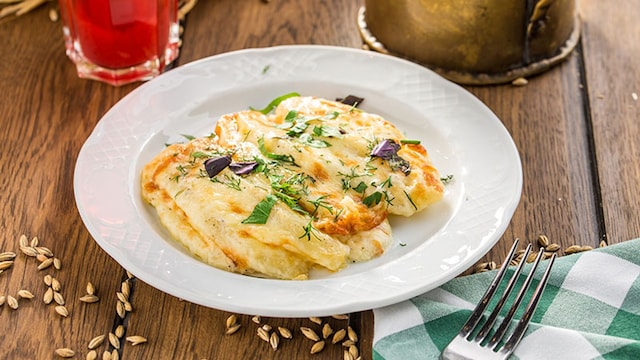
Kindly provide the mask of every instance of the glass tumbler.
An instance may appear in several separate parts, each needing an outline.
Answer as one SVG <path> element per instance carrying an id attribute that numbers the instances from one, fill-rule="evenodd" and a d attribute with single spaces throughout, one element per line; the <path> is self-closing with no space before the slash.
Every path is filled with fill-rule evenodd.
<path id="1" fill-rule="evenodd" d="M 116 86 L 133 82 L 148 80 L 160 74 L 179 54 L 179 26 L 177 16 L 178 0 L 59 0 L 67 56 L 75 63 L 79 77 L 99 80 Z"/>

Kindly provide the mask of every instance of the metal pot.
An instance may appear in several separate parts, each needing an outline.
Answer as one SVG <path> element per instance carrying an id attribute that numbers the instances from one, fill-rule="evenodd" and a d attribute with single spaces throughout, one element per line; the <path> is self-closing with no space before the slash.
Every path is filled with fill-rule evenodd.
<path id="1" fill-rule="evenodd" d="M 580 31 L 580 23 L 574 0 L 365 0 L 365 6 L 360 10 L 358 22 L 363 40 L 374 50 L 407 58 L 430 68 L 455 82 L 466 84 L 491 84 L 507 82 L 542 72 L 562 60 L 571 52 L 578 42 Z"/>

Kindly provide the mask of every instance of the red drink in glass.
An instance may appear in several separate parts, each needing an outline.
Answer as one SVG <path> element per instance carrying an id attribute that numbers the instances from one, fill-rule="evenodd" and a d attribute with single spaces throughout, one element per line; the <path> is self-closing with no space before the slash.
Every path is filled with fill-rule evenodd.
<path id="1" fill-rule="evenodd" d="M 80 77 L 100 80 L 116 86 L 134 81 L 147 80 L 158 75 L 177 57 L 179 49 L 178 44 L 179 40 L 177 16 L 177 0 L 59 0 L 63 24 L 67 54 L 76 65 Z"/>

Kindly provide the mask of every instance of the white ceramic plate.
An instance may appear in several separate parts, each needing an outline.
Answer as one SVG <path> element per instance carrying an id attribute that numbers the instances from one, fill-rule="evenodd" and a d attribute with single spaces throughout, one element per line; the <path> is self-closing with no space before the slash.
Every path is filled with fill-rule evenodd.
<path id="1" fill-rule="evenodd" d="M 122 99 L 101 119 L 79 153 L 74 180 L 76 202 L 84 223 L 99 245 L 121 265 L 143 281 L 165 292 L 197 304 L 238 313 L 286 317 L 323 316 L 369 309 L 399 302 L 432 289 L 461 273 L 487 252 L 503 233 L 520 199 L 522 183 L 521 162 L 512 139 L 497 117 L 477 99 L 460 87 L 413 63 L 377 53 L 347 48 L 320 46 L 285 46 L 271 48 L 242 50 L 210 57 L 176 68 L 141 86 Z M 392 218 L 394 245 L 378 259 L 352 266 L 333 274 L 316 272 L 308 281 L 286 281 L 254 278 L 221 271 L 194 259 L 170 238 L 157 219 L 154 210 L 140 199 L 139 176 L 141 168 L 168 143 L 184 141 L 183 135 L 210 135 L 218 115 L 264 105 L 277 96 L 291 91 L 333 99 L 351 94 L 366 98 L 361 109 L 382 115 L 393 122 L 411 138 L 422 141 L 442 175 L 453 175 L 454 181 L 447 186 L 443 201 L 412 218 Z"/>

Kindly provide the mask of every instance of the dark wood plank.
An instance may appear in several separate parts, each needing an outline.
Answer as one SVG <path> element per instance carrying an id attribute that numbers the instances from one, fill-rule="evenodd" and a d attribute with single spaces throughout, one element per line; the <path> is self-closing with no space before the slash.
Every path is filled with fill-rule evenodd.
<path id="1" fill-rule="evenodd" d="M 582 38 L 584 55 L 585 75 L 584 83 L 588 94 L 596 153 L 595 160 L 597 162 L 607 239 L 611 244 L 640 237 L 640 144 L 638 140 L 640 131 L 640 46 L 638 39 L 638 17 L 640 6 L 640 0 L 624 0 L 616 2 L 615 6 L 605 6 L 586 0 L 582 0 L 579 5 L 584 20 Z"/>
<path id="2" fill-rule="evenodd" d="M 3 61 L 0 71 L 0 82 L 3 86 L 0 98 L 0 168 L 4 169 L 0 182 L 0 252 L 13 251 L 18 253 L 14 266 L 0 274 L 0 295 L 16 295 L 19 289 L 27 289 L 35 295 L 35 299 L 19 301 L 19 309 L 11 310 L 6 303 L 0 308 L 0 315 L 7 324 L 0 334 L 0 359 L 52 358 L 56 348 L 69 347 L 85 353 L 90 338 L 111 331 L 115 316 L 115 292 L 119 287 L 122 270 L 91 238 L 78 216 L 73 195 L 73 175 L 76 158 L 82 144 L 104 112 L 135 86 L 118 88 L 76 78 L 75 68 L 65 55 L 61 25 L 48 19 L 49 6 L 44 6 L 27 15 L 3 21 L 0 27 Z M 41 245 L 50 248 L 61 261 L 63 267 L 58 271 L 52 267 L 39 271 L 36 260 L 19 253 L 18 239 L 21 234 L 38 237 Z M 64 319 L 54 312 L 54 305 L 45 305 L 42 298 L 47 288 L 42 279 L 47 273 L 59 279 L 70 316 Z M 83 295 L 88 281 L 93 282 L 102 300 L 94 304 L 81 303 L 78 298 Z"/>
<path id="3" fill-rule="evenodd" d="M 599 242 L 599 223 L 596 199 L 591 192 L 596 186 L 593 181 L 586 116 L 584 112 L 580 86 L 580 54 L 576 51 L 564 62 L 547 72 L 529 79 L 528 85 L 520 87 L 509 85 L 467 88 L 491 108 L 502 121 L 513 138 L 521 157 L 524 181 L 522 199 L 502 240 L 482 261 L 501 261 L 514 239 L 519 238 L 523 247 L 530 242 L 535 244 L 539 235 L 544 234 L 563 248 L 575 244 L 596 246 Z"/>

